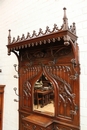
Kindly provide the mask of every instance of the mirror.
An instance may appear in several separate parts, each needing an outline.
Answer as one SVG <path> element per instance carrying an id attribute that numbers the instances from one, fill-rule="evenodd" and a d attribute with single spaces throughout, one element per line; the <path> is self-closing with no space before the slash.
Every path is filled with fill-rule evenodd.
<path id="1" fill-rule="evenodd" d="M 54 89 L 52 83 L 50 83 L 50 82 L 47 78 L 47 76 L 46 78 L 43 74 L 40 78 L 41 79 L 39 79 L 35 82 L 34 89 L 34 97 L 33 110 L 35 111 L 42 112 L 44 114 L 51 115 L 49 116 L 54 116 Z"/>

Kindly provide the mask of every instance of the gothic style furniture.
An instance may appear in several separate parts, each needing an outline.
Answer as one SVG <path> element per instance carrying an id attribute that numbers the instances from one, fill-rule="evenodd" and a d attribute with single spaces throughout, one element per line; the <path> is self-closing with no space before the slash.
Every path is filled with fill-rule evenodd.
<path id="1" fill-rule="evenodd" d="M 19 89 L 19 130 L 74 130 L 80 130 L 80 112 L 79 91 L 79 77 L 80 73 L 79 62 L 79 57 L 77 40 L 75 23 L 73 23 L 69 28 L 68 23 L 68 19 L 66 15 L 66 8 L 64 8 L 64 12 L 63 23 L 60 29 L 59 30 L 56 24 L 54 24 L 53 31 L 51 28 L 51 31 L 47 25 L 47 27 L 45 32 L 43 32 L 40 28 L 38 35 L 34 30 L 32 35 L 31 36 L 29 32 L 25 38 L 24 33 L 21 38 L 18 36 L 16 40 L 14 37 L 12 41 L 11 39 L 11 30 L 9 30 L 8 43 L 7 47 L 8 49 L 8 55 L 10 55 L 12 51 L 17 57 L 18 59 L 18 67 Z M 40 101 L 39 102 L 40 106 L 36 107 L 38 106 L 37 98 L 35 98 L 35 88 L 39 94 Z M 47 92 L 45 91 L 49 91 L 53 92 L 49 95 L 50 94 L 43 95 Z M 16 70 L 16 65 L 14 65 L 14 66 Z M 41 107 L 42 103 L 44 107 Z M 40 95 L 42 92 L 43 96 Z M 16 93 L 16 87 L 14 90 L 15 90 Z"/>
<path id="2" fill-rule="evenodd" d="M 0 130 L 2 130 L 3 122 L 3 105 L 4 93 L 4 89 L 5 85 L 0 85 Z"/>

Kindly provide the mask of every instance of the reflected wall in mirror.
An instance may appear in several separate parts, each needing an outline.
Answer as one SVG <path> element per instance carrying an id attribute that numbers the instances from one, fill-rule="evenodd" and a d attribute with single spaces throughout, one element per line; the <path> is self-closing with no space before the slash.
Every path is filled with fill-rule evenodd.
<path id="1" fill-rule="evenodd" d="M 54 109 L 55 111 L 54 106 L 54 89 L 52 83 L 50 83 L 50 82 L 47 78 L 47 76 L 46 78 L 43 74 L 35 83 L 34 88 L 34 97 L 33 110 L 36 111 L 41 112 L 48 115 L 54 116 Z"/>

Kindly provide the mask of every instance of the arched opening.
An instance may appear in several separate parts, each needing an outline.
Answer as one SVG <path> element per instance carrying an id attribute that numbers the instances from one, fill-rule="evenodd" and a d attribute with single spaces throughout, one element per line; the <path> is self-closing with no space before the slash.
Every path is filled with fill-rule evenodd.
<path id="1" fill-rule="evenodd" d="M 54 97 L 55 99 L 54 90 L 53 84 L 49 81 L 47 77 L 42 74 L 40 78 L 35 82 L 34 87 L 34 91 L 33 106 L 33 110 L 36 111 L 44 113 L 45 114 L 49 114 L 47 115 L 51 114 L 49 115 L 54 116 L 55 111 L 54 104 Z"/>

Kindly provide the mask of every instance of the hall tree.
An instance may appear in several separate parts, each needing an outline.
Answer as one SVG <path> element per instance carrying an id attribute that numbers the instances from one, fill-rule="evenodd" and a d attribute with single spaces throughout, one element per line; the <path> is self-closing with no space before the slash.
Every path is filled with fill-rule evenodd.
<path id="1" fill-rule="evenodd" d="M 75 23 L 73 23 L 69 28 L 68 23 L 68 19 L 66 15 L 66 8 L 63 8 L 64 12 L 63 23 L 60 29 L 58 28 L 56 24 L 55 23 L 53 29 L 51 29 L 47 26 L 45 31 L 44 33 L 40 27 L 38 34 L 34 31 L 33 30 L 33 34 L 28 33 L 26 37 L 23 33 L 22 37 L 17 36 L 17 39 L 13 38 L 13 40 L 11 40 L 11 30 L 9 30 L 8 40 L 8 44 L 7 46 L 8 50 L 8 54 L 9 56 L 12 52 L 17 56 L 18 60 L 18 67 L 19 89 L 19 103 L 18 101 L 19 107 L 19 130 L 32 130 L 30 129 L 37 130 L 80 130 L 80 112 L 79 89 L 80 91 L 79 84 L 79 78 L 80 72 L 79 61 L 78 56 L 79 58 L 79 51 L 77 42 L 76 29 Z M 53 109 L 52 107 L 53 111 L 44 108 L 46 107 L 48 108 L 52 103 Z M 15 89 L 15 93 L 16 91 L 16 87 Z M 16 69 L 16 64 L 15 67 Z"/>

